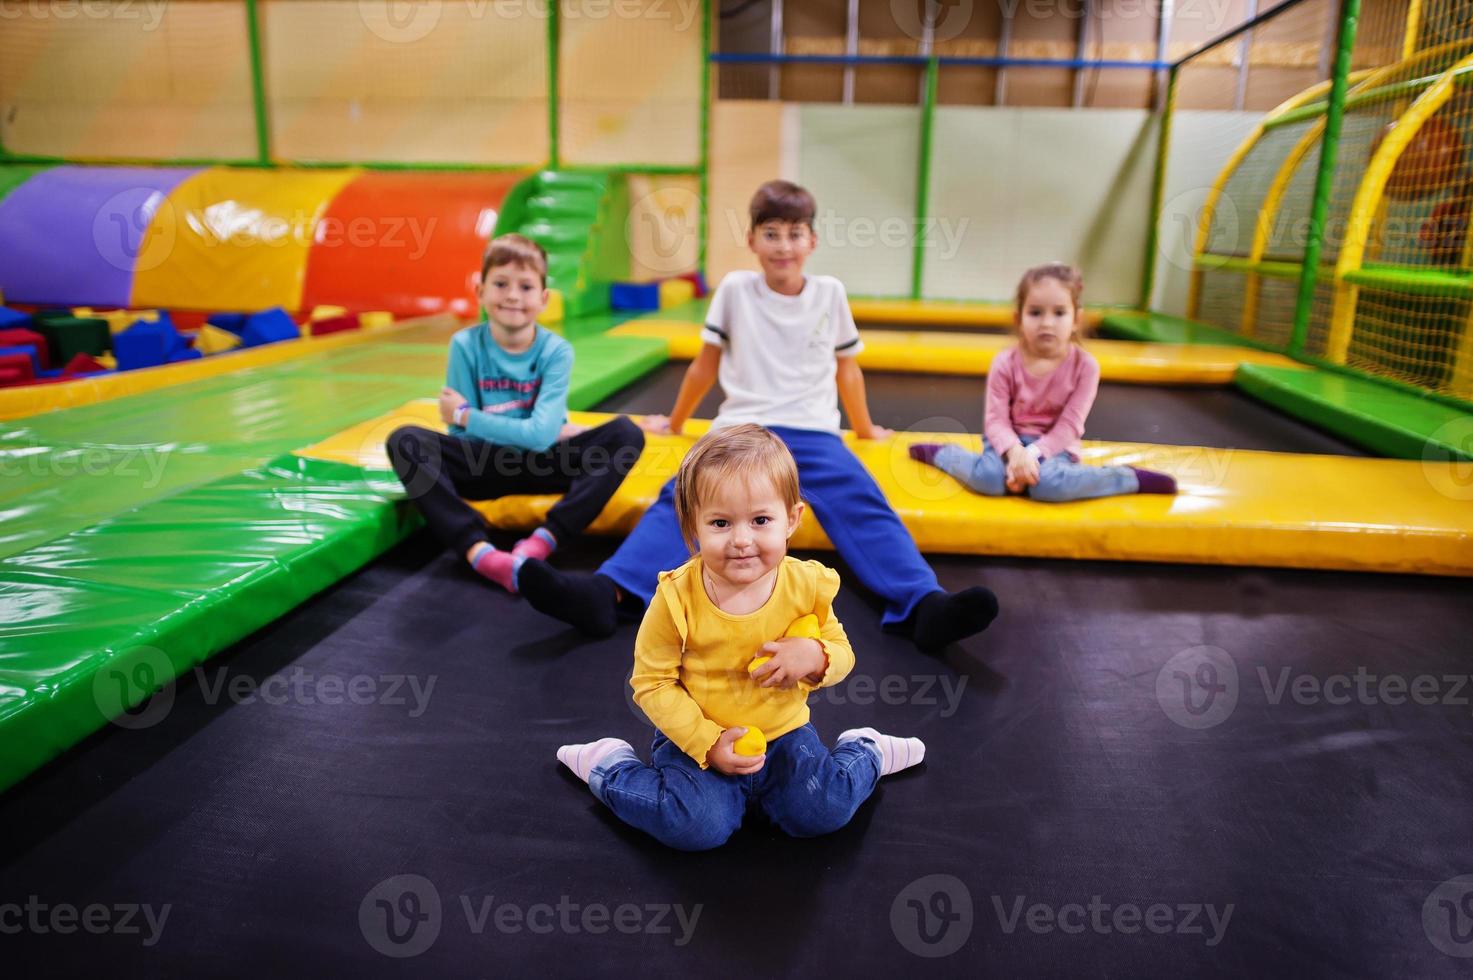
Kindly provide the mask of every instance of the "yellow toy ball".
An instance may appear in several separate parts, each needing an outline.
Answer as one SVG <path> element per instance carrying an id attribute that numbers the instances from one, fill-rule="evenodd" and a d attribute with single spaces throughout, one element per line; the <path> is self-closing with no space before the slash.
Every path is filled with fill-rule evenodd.
<path id="1" fill-rule="evenodd" d="M 763 665 L 770 661 L 773 657 L 764 655 L 756 658 L 749 664 L 748 669 L 749 673 L 753 673 Z"/>
<path id="2" fill-rule="evenodd" d="M 817 640 L 821 638 L 821 631 L 818 619 L 815 614 L 807 614 L 794 621 L 785 633 L 785 637 L 791 637 L 808 638 Z"/>
<path id="3" fill-rule="evenodd" d="M 747 726 L 747 731 L 733 745 L 733 750 L 740 755 L 754 757 L 764 755 L 767 744 L 765 736 L 761 730 L 754 726 Z"/>

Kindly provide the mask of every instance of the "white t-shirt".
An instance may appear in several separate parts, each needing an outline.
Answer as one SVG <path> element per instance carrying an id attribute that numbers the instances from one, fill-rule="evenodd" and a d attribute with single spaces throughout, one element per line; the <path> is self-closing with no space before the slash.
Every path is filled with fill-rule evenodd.
<path id="1" fill-rule="evenodd" d="M 718 377 L 725 396 L 713 428 L 744 423 L 838 432 L 840 421 L 835 374 L 837 357 L 854 356 L 863 349 L 842 282 L 831 276 L 807 276 L 798 296 L 781 295 L 768 287 L 761 272 L 739 271 L 726 274 L 713 296 L 702 333 L 703 342 L 723 348 Z"/>

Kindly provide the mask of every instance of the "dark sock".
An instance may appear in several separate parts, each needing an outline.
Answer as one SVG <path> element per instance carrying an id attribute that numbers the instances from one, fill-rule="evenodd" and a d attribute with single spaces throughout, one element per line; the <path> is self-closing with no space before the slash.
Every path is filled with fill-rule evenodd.
<path id="1" fill-rule="evenodd" d="M 607 637 L 613 633 L 617 625 L 617 590 L 613 581 L 605 576 L 561 573 L 541 559 L 528 558 L 521 563 L 516 582 L 521 595 L 538 611 L 567 623 L 593 637 Z"/>
<path id="2" fill-rule="evenodd" d="M 940 591 L 929 594 L 919 602 L 914 612 L 912 637 L 917 647 L 927 651 L 936 651 L 952 643 L 981 631 L 991 623 L 998 611 L 998 603 L 993 591 L 979 585 L 953 594 Z"/>
<path id="3" fill-rule="evenodd" d="M 934 465 L 934 460 L 942 445 L 935 443 L 916 443 L 908 446 L 908 455 L 913 459 L 928 465 Z"/>
<path id="4" fill-rule="evenodd" d="M 1150 494 L 1177 494 L 1177 481 L 1168 474 L 1150 470 L 1131 467 L 1139 482 L 1139 493 Z"/>

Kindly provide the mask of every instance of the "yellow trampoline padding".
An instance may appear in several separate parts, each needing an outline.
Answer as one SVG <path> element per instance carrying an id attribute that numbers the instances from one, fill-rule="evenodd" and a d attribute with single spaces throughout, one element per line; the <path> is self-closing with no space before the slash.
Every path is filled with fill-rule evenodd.
<path id="1" fill-rule="evenodd" d="M 1473 575 L 1473 516 L 1466 475 L 1450 464 L 1135 444 L 1085 443 L 1086 462 L 1138 465 L 1174 474 L 1182 491 L 1176 496 L 1135 495 L 1051 505 L 1017 497 L 991 498 L 972 494 L 946 475 L 909 459 L 906 449 L 912 442 L 947 441 L 979 448 L 977 435 L 906 433 L 882 442 L 862 442 L 845 432 L 845 440 L 867 467 L 924 552 L 1267 566 L 1460 575 Z M 686 450 L 710 423 L 692 419 L 684 436 L 650 436 L 639 463 L 589 530 L 601 534 L 626 535 L 674 472 Z M 435 402 L 425 399 L 342 432 L 298 454 L 387 471 L 384 440 L 398 425 L 417 424 L 440 429 Z M 556 497 L 520 496 L 474 504 L 495 526 L 523 530 L 536 527 Z M 832 549 L 816 520 L 807 517 L 793 540 L 796 548 Z M 597 425 L 611 415 L 571 412 L 572 421 Z"/>
<path id="2" fill-rule="evenodd" d="M 888 323 L 920 326 L 933 325 L 964 326 L 1007 326 L 1012 324 L 1014 309 L 1010 303 L 958 302 L 926 300 L 850 299 L 850 305 L 853 316 L 860 323 Z M 1103 311 L 1085 308 L 1085 322 L 1092 327 L 1097 326 L 1103 317 Z"/>
<path id="3" fill-rule="evenodd" d="M 54 410 L 78 407 L 257 367 L 263 367 L 362 343 L 417 339 L 405 335 L 427 329 L 454 330 L 459 323 L 451 313 L 402 321 L 394 327 L 373 332 L 347 331 L 318 338 L 306 337 L 179 363 L 45 385 L 0 388 L 0 421 L 21 418 Z"/>
<path id="4" fill-rule="evenodd" d="M 279 305 L 292 312 L 300 307 L 308 257 L 320 219 L 336 195 L 358 172 L 353 170 L 258 170 L 215 167 L 207 169 L 181 182 L 157 210 L 143 238 L 136 263 L 129 306 L 169 308 L 254 311 Z"/>
<path id="5" fill-rule="evenodd" d="M 1245 347 L 1106 340 L 1090 340 L 1084 345 L 1100 362 L 1103 381 L 1162 384 L 1228 385 L 1240 363 L 1253 363 L 1300 369 L 1305 366 L 1284 356 Z M 861 334 L 865 349 L 858 355 L 860 366 L 867 370 L 971 376 L 985 376 L 995 355 L 1016 343 L 1009 334 L 977 334 L 931 331 L 893 331 L 866 329 Z M 693 360 L 702 345 L 699 323 L 642 319 L 626 322 L 607 331 L 612 335 L 654 337 L 667 340 L 671 359 Z"/>

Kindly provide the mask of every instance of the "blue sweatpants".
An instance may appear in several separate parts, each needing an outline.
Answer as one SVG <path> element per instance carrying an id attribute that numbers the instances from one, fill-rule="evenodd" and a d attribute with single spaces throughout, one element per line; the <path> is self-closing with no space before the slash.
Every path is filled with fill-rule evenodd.
<path id="1" fill-rule="evenodd" d="M 769 429 L 786 443 L 798 466 L 802 496 L 841 556 L 866 588 L 884 599 L 883 624 L 904 622 L 922 598 L 940 589 L 937 578 L 868 471 L 835 433 L 773 426 Z M 676 521 L 673 478 L 618 549 L 598 570 L 627 593 L 641 598 L 647 604 L 653 598 L 659 572 L 679 567 L 691 558 Z"/>

